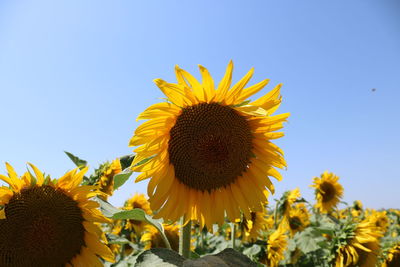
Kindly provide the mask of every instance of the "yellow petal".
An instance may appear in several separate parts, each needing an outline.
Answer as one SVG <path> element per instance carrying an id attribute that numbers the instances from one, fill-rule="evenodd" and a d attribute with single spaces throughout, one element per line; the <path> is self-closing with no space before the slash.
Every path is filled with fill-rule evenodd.
<path id="1" fill-rule="evenodd" d="M 226 97 L 224 101 L 225 104 L 229 105 L 240 104 L 236 100 L 240 95 L 243 89 L 249 81 L 251 78 L 254 72 L 254 68 L 251 68 L 247 74 L 229 90 Z"/>
<path id="2" fill-rule="evenodd" d="M 216 100 L 217 102 L 221 102 L 224 100 L 227 93 L 230 87 L 232 79 L 233 65 L 232 59 L 228 65 L 224 76 L 220 82 L 217 89 L 216 94 Z"/>
<path id="3" fill-rule="evenodd" d="M 42 172 L 34 165 L 30 163 L 27 163 L 30 165 L 34 172 L 36 176 L 37 180 L 37 185 L 41 186 L 43 184 L 44 180 L 44 176 Z"/>

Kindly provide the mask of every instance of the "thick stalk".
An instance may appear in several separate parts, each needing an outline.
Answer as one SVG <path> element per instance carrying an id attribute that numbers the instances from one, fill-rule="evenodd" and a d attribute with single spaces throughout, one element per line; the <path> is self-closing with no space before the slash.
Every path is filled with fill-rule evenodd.
<path id="1" fill-rule="evenodd" d="M 186 225 L 182 225 L 184 224 L 184 217 L 182 217 L 181 220 L 181 225 L 179 241 L 179 253 L 185 258 L 189 258 L 190 256 L 190 250 L 191 232 L 191 223 L 190 219 L 189 221 Z"/>
<path id="2" fill-rule="evenodd" d="M 235 238 L 236 234 L 236 230 L 235 223 L 233 222 L 229 223 L 231 224 L 231 244 L 233 249 L 236 249 Z"/>

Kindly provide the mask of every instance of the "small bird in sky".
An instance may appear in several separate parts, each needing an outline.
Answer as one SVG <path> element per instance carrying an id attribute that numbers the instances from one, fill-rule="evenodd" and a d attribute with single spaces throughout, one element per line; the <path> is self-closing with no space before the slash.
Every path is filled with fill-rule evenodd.
<path id="1" fill-rule="evenodd" d="M 374 92 L 376 91 L 376 88 L 372 88 L 371 91 Z"/>

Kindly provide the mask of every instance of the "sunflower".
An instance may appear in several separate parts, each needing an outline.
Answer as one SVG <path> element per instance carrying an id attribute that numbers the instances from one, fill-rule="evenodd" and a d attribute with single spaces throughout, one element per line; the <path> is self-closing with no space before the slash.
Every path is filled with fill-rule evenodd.
<path id="1" fill-rule="evenodd" d="M 87 168 L 80 171 L 76 169 L 68 172 L 57 180 L 52 180 L 33 165 L 30 164 L 36 177 L 27 172 L 19 178 L 13 168 L 6 163 L 8 176 L 0 175 L 0 179 L 6 182 L 10 187 L 1 186 L 0 191 L 0 205 L 5 206 L 0 212 L 1 221 L 0 248 L 0 266 L 103 266 L 97 255 L 110 262 L 114 262 L 114 255 L 110 250 L 100 239 L 106 242 L 105 236 L 98 223 L 107 223 L 111 221 L 104 217 L 97 208 L 100 204 L 88 199 L 102 193 L 95 190 L 97 186 L 79 186 Z"/>
<path id="2" fill-rule="evenodd" d="M 357 266 L 362 267 L 374 267 L 377 261 L 377 257 L 380 248 L 378 239 L 381 235 L 373 225 L 368 221 L 364 221 L 354 225 L 349 226 L 350 231 L 347 231 L 347 238 L 343 241 L 340 244 L 337 248 L 336 253 L 335 267 L 346 267 L 350 266 L 353 267 Z"/>
<path id="3" fill-rule="evenodd" d="M 301 205 L 300 207 L 297 207 L 290 210 L 290 213 L 288 217 L 288 228 L 292 236 L 296 235 L 294 234 L 303 230 L 309 225 L 310 221 L 310 215 L 307 210 L 306 208 Z"/>
<path id="4" fill-rule="evenodd" d="M 361 201 L 359 200 L 355 200 L 357 201 L 354 201 L 351 211 L 352 216 L 355 217 L 360 217 L 362 215 L 363 211 L 363 206 Z"/>
<path id="5" fill-rule="evenodd" d="M 243 239 L 247 241 L 251 241 L 253 242 L 256 240 L 260 233 L 260 231 L 265 230 L 267 225 L 268 225 L 268 221 L 266 220 L 266 216 L 265 212 L 251 212 L 251 218 L 249 219 L 243 218 L 241 222 L 240 223 L 240 227 L 242 231 Z"/>
<path id="6" fill-rule="evenodd" d="M 107 163 L 102 166 L 101 171 L 101 175 L 98 182 L 99 190 L 107 194 L 107 195 L 103 196 L 99 197 L 107 201 L 107 196 L 108 194 L 110 197 L 113 193 L 114 187 L 114 176 L 122 171 L 121 165 L 119 159 L 114 159 L 111 163 Z"/>
<path id="7" fill-rule="evenodd" d="M 340 199 L 343 195 L 343 189 L 342 185 L 338 183 L 339 177 L 332 173 L 324 172 L 321 176 L 321 178 L 315 177 L 314 180 L 314 184 L 310 186 L 316 189 L 315 191 L 317 202 L 315 206 L 320 212 L 325 213 L 329 213 L 340 201 Z"/>
<path id="8" fill-rule="evenodd" d="M 267 247 L 266 254 L 260 261 L 270 267 L 276 267 L 278 266 L 280 261 L 284 259 L 284 253 L 287 247 L 287 237 L 285 234 L 285 229 L 282 227 L 278 227 L 278 229 L 269 236 L 267 243 Z"/>
<path id="9" fill-rule="evenodd" d="M 386 211 L 377 211 L 373 210 L 368 212 L 370 213 L 367 215 L 367 219 L 375 226 L 380 230 L 382 234 L 385 234 L 390 224 L 388 216 Z"/>
<path id="10" fill-rule="evenodd" d="M 399 243 L 390 248 L 390 249 L 387 254 L 382 265 L 382 267 L 396 267 L 400 266 L 400 243 Z"/>
<path id="11" fill-rule="evenodd" d="M 168 102 L 154 104 L 139 115 L 138 120 L 149 119 L 136 129 L 134 137 L 130 141 L 130 146 L 140 146 L 135 149 L 136 156 L 132 164 L 132 170 L 142 173 L 137 177 L 136 182 L 149 178 L 148 193 L 152 210 L 158 210 L 156 217 L 172 221 L 176 221 L 185 214 L 185 220 L 196 220 L 210 228 L 213 223 L 223 224 L 225 211 L 232 222 L 239 217 L 242 211 L 248 219 L 251 211 L 262 211 L 262 203 L 267 202 L 263 190 L 267 188 L 273 193 L 274 187 L 269 177 L 282 178 L 280 174 L 275 168 L 282 168 L 286 166 L 282 150 L 270 141 L 284 136 L 282 132 L 274 132 L 281 129 L 289 114 L 271 116 L 279 106 L 281 101 L 280 93 L 281 83 L 270 92 L 252 103 L 248 98 L 261 90 L 270 80 L 264 80 L 248 88 L 244 88 L 254 73 L 252 69 L 238 82 L 231 87 L 233 65 L 231 61 L 222 80 L 215 90 L 214 82 L 207 69 L 201 66 L 202 84 L 192 75 L 176 66 L 175 71 L 178 83 L 170 83 L 156 78 L 155 83 L 167 97 Z"/>
<path id="12" fill-rule="evenodd" d="M 144 233 L 145 232 L 142 236 L 140 241 L 144 243 L 145 244 L 145 248 L 146 250 L 152 248 L 164 248 L 166 247 L 164 242 L 158 230 L 154 227 L 150 225 L 146 225 Z M 179 249 L 179 226 L 177 225 L 171 225 L 163 224 L 165 234 L 173 250 L 178 251 Z"/>
<path id="13" fill-rule="evenodd" d="M 128 199 L 125 203 L 123 209 L 127 210 L 131 210 L 137 208 L 144 210 L 146 214 L 150 215 L 152 214 L 152 210 L 150 209 L 150 205 L 147 199 L 144 194 L 135 194 L 132 198 Z M 131 220 L 127 220 L 126 224 L 125 225 L 125 229 L 132 231 L 133 231 L 137 234 L 141 233 L 144 229 L 144 226 L 147 224 L 143 221 Z"/>
<path id="14" fill-rule="evenodd" d="M 290 191 L 286 191 L 283 196 L 281 209 L 281 213 L 286 217 L 287 217 L 291 214 L 290 213 L 292 206 L 295 202 L 295 201 L 301 197 L 301 194 L 299 188 L 297 188 L 295 189 Z"/>

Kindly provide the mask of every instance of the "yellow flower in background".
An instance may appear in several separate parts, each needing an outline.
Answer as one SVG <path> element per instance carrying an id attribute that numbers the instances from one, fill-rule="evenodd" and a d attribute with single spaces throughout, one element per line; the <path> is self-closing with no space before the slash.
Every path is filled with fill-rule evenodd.
<path id="1" fill-rule="evenodd" d="M 144 194 L 135 194 L 132 198 L 128 199 L 125 203 L 123 209 L 127 210 L 131 210 L 137 208 L 144 210 L 146 214 L 150 215 L 152 214 L 152 210 L 150 209 L 150 205 L 147 199 Z M 130 220 L 132 219 L 126 221 L 125 229 L 133 231 L 138 234 L 142 232 L 146 224 L 144 221 Z"/>
<path id="2" fill-rule="evenodd" d="M 296 188 L 296 189 L 289 191 L 285 192 L 284 196 L 284 200 L 282 206 L 282 212 L 285 217 L 287 217 L 291 214 L 290 213 L 292 206 L 295 202 L 297 200 L 301 198 L 301 194 L 299 188 Z"/>
<path id="3" fill-rule="evenodd" d="M 243 218 L 243 219 L 240 223 L 240 227 L 242 231 L 243 235 L 243 240 L 247 241 L 251 241 L 254 242 L 260 234 L 260 231 L 267 229 L 268 221 L 267 221 L 265 212 L 251 212 L 251 218 L 249 219 Z"/>
<path id="4" fill-rule="evenodd" d="M 382 232 L 382 234 L 386 233 L 390 223 L 386 211 L 370 211 L 367 216 L 367 219 L 376 227 Z"/>
<path id="5" fill-rule="evenodd" d="M 283 127 L 289 113 L 272 116 L 281 103 L 280 84 L 267 94 L 254 101 L 247 100 L 263 88 L 270 80 L 264 80 L 252 86 L 245 88 L 253 74 L 253 68 L 237 83 L 231 87 L 233 65 L 231 61 L 222 80 L 217 87 L 207 69 L 200 66 L 202 78 L 201 83 L 190 74 L 178 67 L 175 68 L 178 83 L 170 83 L 156 78 L 155 83 L 167 97 L 167 102 L 152 105 L 138 116 L 138 120 L 148 120 L 136 129 L 134 137 L 130 141 L 130 146 L 140 146 L 135 149 L 136 156 L 132 164 L 132 170 L 142 173 L 137 177 L 136 182 L 149 178 L 148 193 L 152 210 L 157 211 L 156 218 L 175 221 L 185 214 L 185 220 L 198 220 L 202 226 L 207 225 L 210 230 L 211 225 L 216 222 L 221 225 L 224 221 L 225 210 L 231 221 L 240 218 L 242 211 L 248 219 L 251 211 L 262 211 L 263 205 L 267 200 L 263 192 L 267 187 L 272 193 L 275 189 L 269 177 L 282 178 L 276 168 L 282 168 L 286 166 L 282 150 L 270 141 L 284 136 L 282 132 L 275 132 Z"/>
<path id="6" fill-rule="evenodd" d="M 296 234 L 295 233 L 299 232 L 303 230 L 309 225 L 310 221 L 310 215 L 305 207 L 306 206 L 301 205 L 301 206 L 291 209 L 288 218 L 288 228 L 292 237 Z"/>
<path id="7" fill-rule="evenodd" d="M 102 193 L 95 190 L 97 186 L 79 186 L 87 168 L 80 171 L 76 169 L 68 172 L 57 180 L 51 180 L 33 165 L 30 164 L 36 177 L 27 172 L 19 178 L 13 168 L 6 163 L 8 176 L 0 175 L 0 179 L 6 182 L 10 187 L 0 186 L 0 205 L 5 206 L 0 212 L 1 221 L 0 246 L 0 266 L 31 266 L 33 262 L 37 266 L 103 266 L 98 256 L 110 262 L 114 262 L 114 255 L 110 250 L 100 239 L 106 242 L 105 236 L 98 224 L 111 222 L 104 217 L 98 209 L 99 203 L 88 199 Z"/>
<path id="8" fill-rule="evenodd" d="M 140 241 L 144 243 L 145 245 L 145 249 L 158 248 L 164 248 L 166 247 L 164 242 L 158 230 L 154 227 L 150 225 L 146 225 L 144 233 L 145 232 L 142 236 Z M 163 224 L 165 234 L 173 250 L 178 251 L 179 249 L 179 226 L 177 225 L 171 225 Z"/>
<path id="9" fill-rule="evenodd" d="M 267 248 L 265 257 L 259 261 L 265 264 L 269 267 L 276 267 L 278 266 L 280 261 L 284 259 L 284 253 L 287 247 L 287 237 L 285 234 L 285 229 L 282 227 L 278 227 L 278 229 L 269 236 L 267 243 Z"/>
<path id="10" fill-rule="evenodd" d="M 359 266 L 360 267 L 374 267 L 377 262 L 377 257 L 380 247 L 378 238 L 382 236 L 373 225 L 368 221 L 364 221 L 355 225 L 353 232 L 349 236 L 345 244 L 341 246 L 337 249 L 336 254 L 335 267 Z"/>
<path id="11" fill-rule="evenodd" d="M 332 173 L 324 172 L 321 176 L 321 178 L 315 177 L 314 180 L 314 184 L 310 186 L 316 189 L 315 191 L 317 202 L 315 206 L 318 209 L 323 213 L 328 213 L 335 207 L 336 207 L 343 195 L 343 186 L 340 184 L 338 182 L 339 177 Z"/>
<path id="12" fill-rule="evenodd" d="M 400 243 L 399 243 L 397 244 L 396 244 L 389 250 L 387 255 L 383 262 L 382 267 L 396 267 L 400 266 Z"/>
<path id="13" fill-rule="evenodd" d="M 107 200 L 107 195 L 111 196 L 113 194 L 114 186 L 114 176 L 122 171 L 121 165 L 119 159 L 116 159 L 111 162 L 111 164 L 105 164 L 104 166 L 104 170 L 103 170 L 98 182 L 99 190 L 107 194 L 99 197 L 103 199 L 103 200 Z"/>
<path id="14" fill-rule="evenodd" d="M 360 217 L 362 215 L 363 211 L 363 206 L 361 201 L 360 200 L 356 200 L 355 202 L 354 200 L 353 206 L 351 210 L 351 215 L 354 217 Z"/>

